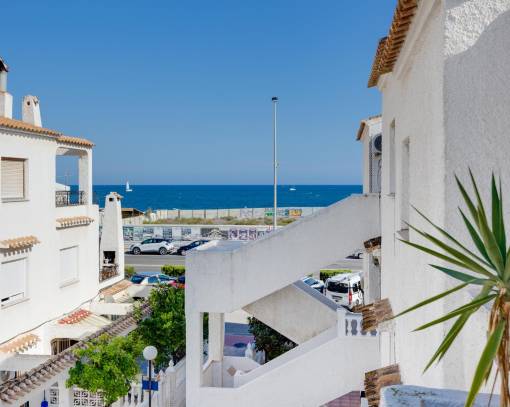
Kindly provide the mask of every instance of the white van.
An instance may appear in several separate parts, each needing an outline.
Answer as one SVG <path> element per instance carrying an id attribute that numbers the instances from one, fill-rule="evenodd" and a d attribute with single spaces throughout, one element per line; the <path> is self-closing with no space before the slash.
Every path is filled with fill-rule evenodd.
<path id="1" fill-rule="evenodd" d="M 364 300 L 363 295 L 363 291 L 361 285 L 361 278 L 360 273 L 350 273 L 346 274 L 339 274 L 327 279 L 325 285 L 325 293 L 326 297 L 341 305 L 347 306 L 348 308 L 352 308 L 358 305 L 362 305 Z"/>

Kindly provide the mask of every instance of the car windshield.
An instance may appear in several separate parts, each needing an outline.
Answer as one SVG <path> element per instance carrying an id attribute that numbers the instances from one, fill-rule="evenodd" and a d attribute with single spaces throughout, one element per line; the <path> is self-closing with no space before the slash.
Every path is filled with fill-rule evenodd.
<path id="1" fill-rule="evenodd" d="M 151 284 L 157 284 L 159 282 L 158 277 L 154 276 L 152 276 L 148 278 L 148 283 Z"/>
<path id="2" fill-rule="evenodd" d="M 344 283 L 342 283 L 335 281 L 329 281 L 328 283 L 327 290 L 332 292 L 341 293 L 348 293 L 348 285 Z"/>
<path id="3" fill-rule="evenodd" d="M 137 284 L 141 283 L 145 277 L 141 275 L 134 275 L 133 277 L 132 275 L 131 281 L 132 283 Z"/>
<path id="4" fill-rule="evenodd" d="M 304 280 L 304 284 L 305 283 L 310 286 L 315 284 L 317 282 L 312 278 L 308 278 Z"/>
<path id="5" fill-rule="evenodd" d="M 165 275 L 161 275 L 159 276 L 160 280 L 165 281 L 170 281 L 170 277 Z"/>

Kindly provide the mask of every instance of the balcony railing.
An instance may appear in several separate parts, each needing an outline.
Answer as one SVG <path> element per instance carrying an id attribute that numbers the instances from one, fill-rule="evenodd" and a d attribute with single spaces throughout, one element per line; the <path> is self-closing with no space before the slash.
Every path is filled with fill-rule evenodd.
<path id="1" fill-rule="evenodd" d="M 85 191 L 55 191 L 55 202 L 57 207 L 73 206 L 78 205 L 82 205 L 86 204 L 86 195 Z"/>
<path id="2" fill-rule="evenodd" d="M 100 271 L 99 277 L 99 281 L 100 283 L 107 280 L 118 276 L 119 274 L 119 269 L 118 264 L 111 264 L 107 265 L 103 265 L 102 269 Z"/>

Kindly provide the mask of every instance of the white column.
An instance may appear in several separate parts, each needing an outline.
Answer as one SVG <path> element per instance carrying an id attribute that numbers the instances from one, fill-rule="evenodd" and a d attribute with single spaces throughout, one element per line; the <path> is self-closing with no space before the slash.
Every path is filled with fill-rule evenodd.
<path id="1" fill-rule="evenodd" d="M 224 341 L 224 337 L 225 333 L 224 328 L 224 313 L 209 313 L 209 319 L 208 323 L 209 329 L 209 358 L 215 361 L 220 361 L 223 359 Z"/>
<path id="2" fill-rule="evenodd" d="M 86 197 L 86 201 L 89 205 L 93 203 L 92 184 L 92 151 L 91 149 L 79 156 L 78 164 L 79 168 L 79 190 L 85 192 Z"/>
<path id="3" fill-rule="evenodd" d="M 186 312 L 186 397 L 186 404 L 191 407 L 197 406 L 197 394 L 202 382 L 203 354 L 203 314 L 194 310 L 188 309 L 192 307 L 187 307 Z"/>

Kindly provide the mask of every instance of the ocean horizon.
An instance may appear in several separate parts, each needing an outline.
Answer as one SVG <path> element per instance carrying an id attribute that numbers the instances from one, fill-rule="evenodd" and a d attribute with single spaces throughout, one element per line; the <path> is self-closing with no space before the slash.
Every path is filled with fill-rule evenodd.
<path id="1" fill-rule="evenodd" d="M 136 208 L 144 211 L 148 209 L 222 209 L 247 208 L 270 208 L 273 204 L 273 185 L 141 185 L 131 184 L 132 192 L 126 192 L 125 185 L 98 185 L 93 186 L 95 201 L 103 208 L 105 196 L 110 192 L 116 192 L 123 196 L 122 207 Z M 306 185 L 292 184 L 292 185 L 278 185 L 278 207 L 321 207 L 328 206 L 353 194 L 362 193 L 362 185 Z"/>

